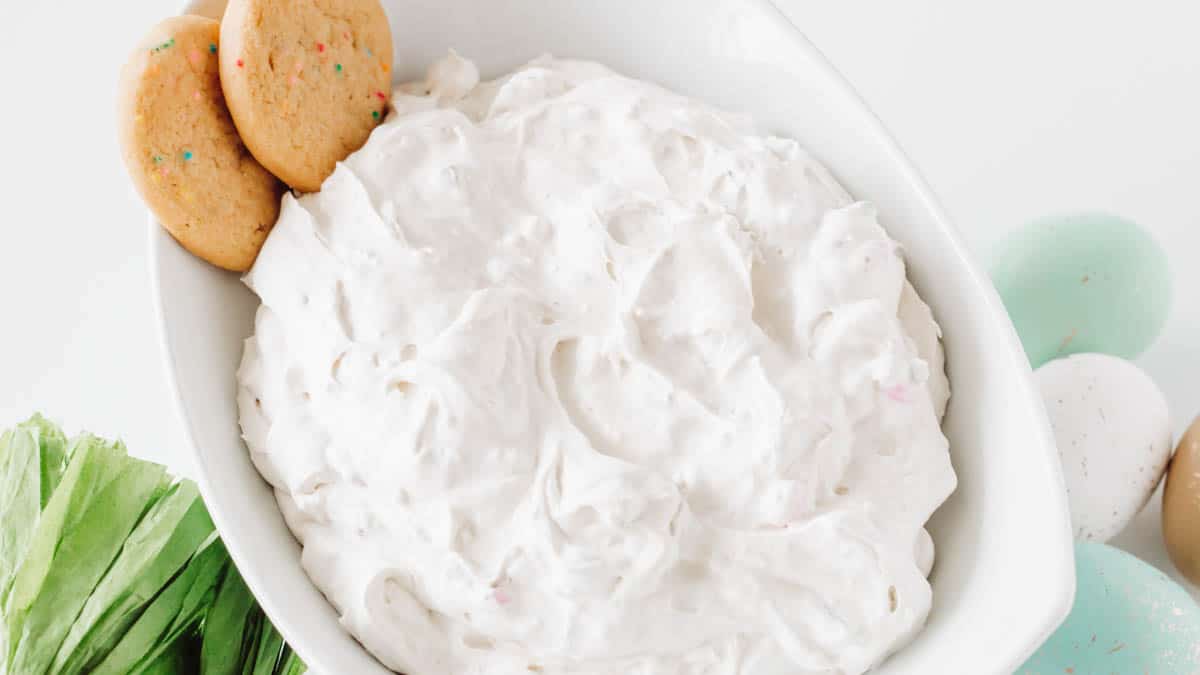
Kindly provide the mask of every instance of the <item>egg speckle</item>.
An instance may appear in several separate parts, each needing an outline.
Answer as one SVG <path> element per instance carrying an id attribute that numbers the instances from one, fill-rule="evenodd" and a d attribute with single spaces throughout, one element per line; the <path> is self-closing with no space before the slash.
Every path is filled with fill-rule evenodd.
<path id="1" fill-rule="evenodd" d="M 1171 287 L 1166 254 L 1143 228 L 1130 221 L 1106 214 L 1086 213 L 1037 220 L 1009 237 L 998 247 L 991 274 L 1032 365 L 1036 368 L 1051 359 L 1075 353 L 1096 352 L 1134 359 L 1152 343 L 1162 328 L 1168 312 Z"/>
<path id="2" fill-rule="evenodd" d="M 1161 479 L 1170 456 L 1170 432 L 1167 403 L 1155 383 L 1138 367 L 1125 360 L 1102 354 L 1079 354 L 1046 363 L 1034 373 L 1050 419 L 1059 451 L 1070 507 L 1075 540 L 1104 542 L 1117 534 L 1146 503 Z"/>
<path id="3" fill-rule="evenodd" d="M 1200 609 L 1188 593 L 1159 570 L 1116 548 L 1097 543 L 1081 543 L 1076 546 L 1077 591 L 1072 611 L 1064 623 L 1017 673 L 1021 675 L 1054 675 L 1072 673 L 1079 675 L 1103 673 L 1170 675 L 1200 673 Z"/>

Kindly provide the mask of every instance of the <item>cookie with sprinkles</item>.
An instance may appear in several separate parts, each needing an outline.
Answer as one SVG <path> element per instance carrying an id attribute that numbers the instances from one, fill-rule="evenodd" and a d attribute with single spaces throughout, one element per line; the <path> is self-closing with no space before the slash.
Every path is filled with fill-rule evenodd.
<path id="1" fill-rule="evenodd" d="M 305 192 L 316 192 L 337 163 L 364 144 L 387 110 L 392 74 L 393 43 L 388 19 L 378 0 L 229 0 L 221 25 L 220 75 L 232 116 L 245 142 L 257 159 L 294 189 Z"/>
<path id="2" fill-rule="evenodd" d="M 241 141 L 225 103 L 219 77 L 219 21 L 199 16 L 182 16 L 169 19 L 156 26 L 124 66 L 118 96 L 119 105 L 118 132 L 123 158 L 133 183 L 162 225 L 190 252 L 219 267 L 239 272 L 249 269 L 277 217 L 284 185 L 256 161 Z"/>

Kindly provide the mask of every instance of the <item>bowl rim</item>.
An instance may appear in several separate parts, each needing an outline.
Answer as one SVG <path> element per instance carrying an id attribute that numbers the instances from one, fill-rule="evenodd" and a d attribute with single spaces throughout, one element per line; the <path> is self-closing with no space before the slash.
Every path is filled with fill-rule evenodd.
<path id="1" fill-rule="evenodd" d="M 789 40 L 825 78 L 827 86 L 857 106 L 863 117 L 863 124 L 898 169 L 896 176 L 917 198 L 930 217 L 926 226 L 936 228 L 950 255 L 961 263 L 973 287 L 974 296 L 981 298 L 1005 347 L 1003 356 L 1007 366 L 1019 373 L 1020 401 L 1036 424 L 1027 432 L 1033 434 L 1061 489 L 1048 496 L 1062 522 L 1058 568 L 1047 575 L 1061 580 L 1058 596 L 1047 601 L 1048 610 L 1040 625 L 1031 634 L 1038 637 L 1020 653 L 1012 653 L 1003 672 L 1013 672 L 1051 636 L 1068 615 L 1074 603 L 1075 591 L 1074 547 L 1065 484 L 1051 426 L 1021 343 L 996 290 L 968 249 L 923 176 L 868 103 L 791 18 L 779 6 L 779 0 L 743 0 L 786 27 Z M 179 384 L 175 365 L 177 358 L 168 335 L 161 283 L 162 252 L 165 245 L 174 244 L 173 238 L 164 230 L 151 211 L 147 210 L 147 269 L 161 358 L 177 423 L 196 470 L 194 478 L 207 505 L 215 502 L 208 497 L 215 494 Z M 281 615 L 278 607 L 269 594 L 261 593 L 262 583 L 254 574 L 243 574 L 246 583 L 268 617 Z M 226 541 L 226 548 L 237 569 L 252 569 L 247 563 L 252 556 L 240 541 Z M 305 662 L 316 668 L 330 664 L 288 638 L 289 628 L 277 624 L 279 631 Z M 209 507 L 210 513 L 219 533 L 227 530 L 228 513 Z M 213 6 L 213 0 L 183 0 L 180 15 L 204 5 Z"/>

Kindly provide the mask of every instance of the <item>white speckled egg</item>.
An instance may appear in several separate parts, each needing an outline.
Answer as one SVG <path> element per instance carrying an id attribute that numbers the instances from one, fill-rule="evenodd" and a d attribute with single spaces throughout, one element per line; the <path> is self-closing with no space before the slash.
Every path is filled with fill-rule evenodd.
<path id="1" fill-rule="evenodd" d="M 1051 361 L 1034 372 L 1051 421 L 1062 462 L 1076 541 L 1107 541 L 1121 530 L 1146 503 L 1162 477 L 1170 456 L 1170 433 L 1167 403 L 1155 383 L 1137 366 L 1120 358 L 1101 354 L 1085 353 Z"/>

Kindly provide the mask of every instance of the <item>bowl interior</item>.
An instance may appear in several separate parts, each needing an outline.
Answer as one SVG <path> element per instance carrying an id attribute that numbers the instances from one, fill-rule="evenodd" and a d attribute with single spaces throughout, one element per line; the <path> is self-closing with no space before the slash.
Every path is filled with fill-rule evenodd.
<path id="1" fill-rule="evenodd" d="M 944 425 L 960 482 L 958 491 L 935 516 L 930 528 L 937 547 L 934 607 L 924 632 L 880 669 L 879 673 L 1012 672 L 1067 614 L 1073 591 L 1073 566 L 1066 504 L 1053 441 L 1021 349 L 992 288 L 972 262 L 914 171 L 867 108 L 796 29 L 765 0 L 610 0 L 600 3 L 529 0 L 483 3 L 470 0 L 384 0 L 395 36 L 397 77 L 418 78 L 428 64 L 451 48 L 478 62 L 485 76 L 500 73 L 542 53 L 597 60 L 624 72 L 734 111 L 752 114 L 766 130 L 795 138 L 826 165 L 855 196 L 875 202 L 889 233 L 905 247 L 910 277 L 942 325 L 954 395 Z M 252 334 L 256 299 L 236 278 L 192 258 L 155 224 L 151 226 L 152 269 L 167 361 L 185 433 L 195 452 L 205 498 L 236 562 L 272 620 L 308 663 L 320 672 L 386 673 L 337 623 L 337 615 L 300 569 L 298 546 L 286 528 L 271 493 L 250 462 L 238 428 L 234 380 L 244 338 Z M 211 13 L 213 0 L 200 0 Z"/>

